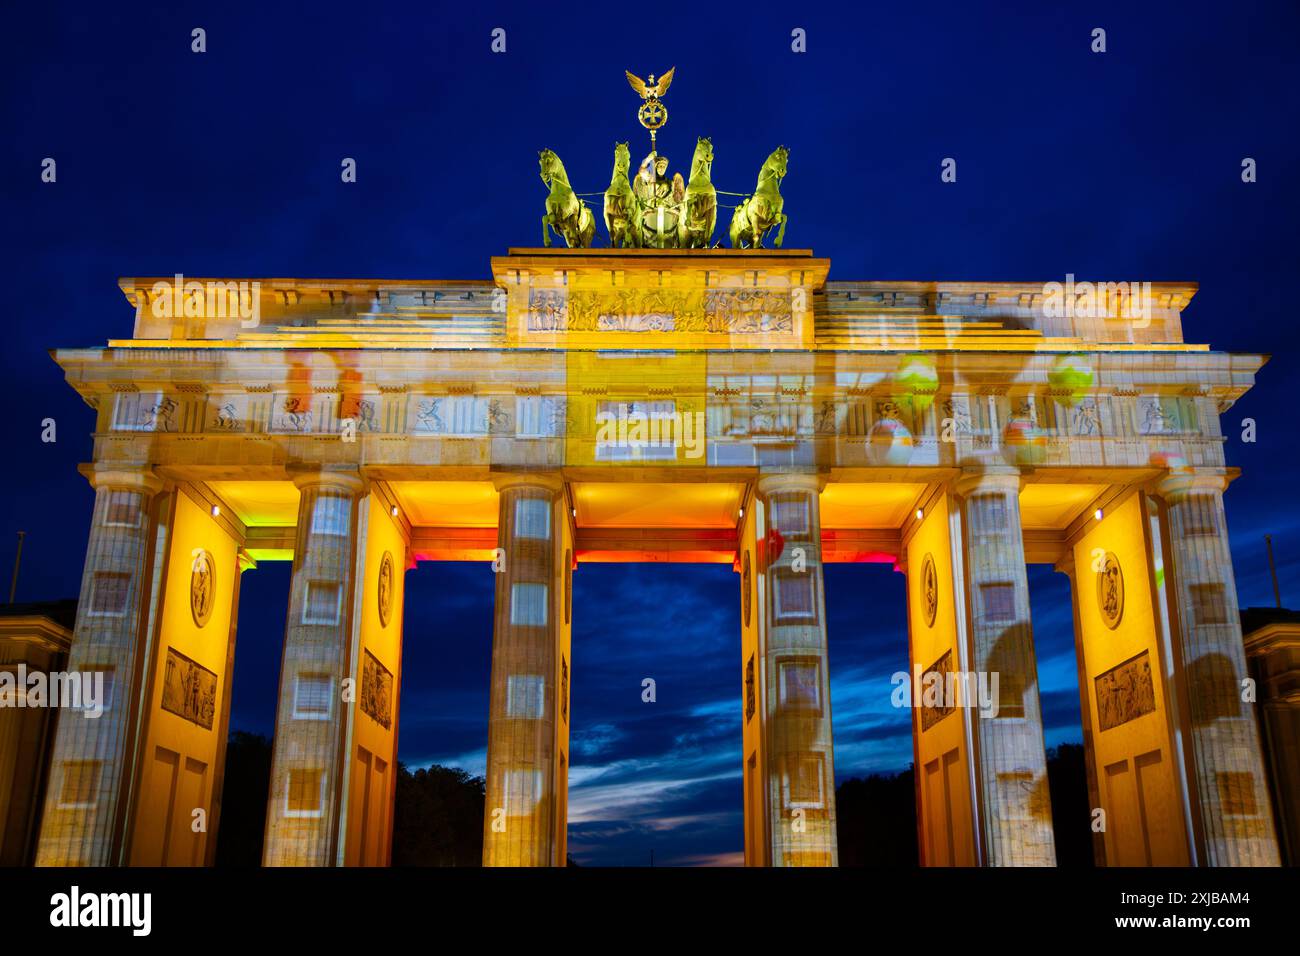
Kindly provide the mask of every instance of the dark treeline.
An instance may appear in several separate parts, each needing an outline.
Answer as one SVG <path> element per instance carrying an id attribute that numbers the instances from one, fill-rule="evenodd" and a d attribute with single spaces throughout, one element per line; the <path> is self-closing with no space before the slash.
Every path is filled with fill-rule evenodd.
<path id="1" fill-rule="evenodd" d="M 230 733 L 227 749 L 215 862 L 217 866 L 260 866 L 269 791 L 272 753 L 271 741 L 266 736 L 238 731 Z"/>
<path id="2" fill-rule="evenodd" d="M 481 866 L 482 854 L 485 798 L 485 781 L 462 770 L 435 765 L 412 772 L 399 763 L 394 815 L 392 866 Z"/>
<path id="3" fill-rule="evenodd" d="M 1092 819 L 1088 792 L 1085 753 L 1082 744 L 1063 744 L 1047 751 L 1049 784 L 1058 867 L 1094 867 L 1092 839 Z"/>
<path id="4" fill-rule="evenodd" d="M 865 778 L 850 778 L 836 787 L 836 806 L 839 861 L 841 866 L 913 867 L 918 865 L 915 794 L 913 770 L 891 775 L 873 774 Z"/>
<path id="5" fill-rule="evenodd" d="M 847 779 L 836 788 L 836 807 L 840 866 L 916 867 L 919 862 L 914 775 L 912 769 L 896 774 Z M 1082 744 L 1065 744 L 1047 751 L 1047 767 L 1058 867 L 1089 867 L 1094 865 L 1084 751 Z"/>
<path id="6" fill-rule="evenodd" d="M 394 866 L 481 866 L 485 789 L 483 778 L 471 776 L 462 770 L 437 766 L 411 771 L 399 763 L 397 769 L 392 862 Z M 216 859 L 217 866 L 260 866 L 272 754 L 271 741 L 263 735 L 233 731 L 228 744 Z"/>
<path id="7" fill-rule="evenodd" d="M 481 866 L 486 782 L 459 769 L 437 766 L 411 771 L 399 763 L 397 770 L 392 859 L 393 866 Z M 914 777 L 912 769 L 893 775 L 874 775 L 844 781 L 836 789 L 840 865 L 845 866 L 909 867 L 918 865 Z M 262 735 L 232 732 L 227 751 L 216 860 L 218 866 L 260 866 L 272 751 L 270 741 Z M 1082 745 L 1066 744 L 1048 751 L 1048 772 L 1058 863 L 1062 867 L 1093 866 L 1091 820 Z"/>

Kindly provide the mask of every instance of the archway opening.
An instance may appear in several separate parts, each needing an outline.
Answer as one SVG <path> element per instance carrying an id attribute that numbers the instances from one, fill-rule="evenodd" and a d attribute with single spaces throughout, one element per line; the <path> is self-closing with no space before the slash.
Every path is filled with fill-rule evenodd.
<path id="1" fill-rule="evenodd" d="M 239 601 L 229 723 L 215 861 L 217 866 L 261 866 L 281 666 L 292 574 L 292 561 L 260 561 L 257 567 L 243 572 L 239 583 Z"/>
<path id="2" fill-rule="evenodd" d="M 895 706 L 894 675 L 909 672 L 906 577 L 887 563 L 834 563 L 825 565 L 825 581 L 836 784 L 839 861 L 841 866 L 914 866 L 918 863 L 911 710 Z"/>
<path id="3" fill-rule="evenodd" d="M 568 836 L 569 855 L 577 865 L 740 865 L 743 861 L 742 711 L 739 579 L 729 564 L 587 563 L 574 574 Z"/>
<path id="4" fill-rule="evenodd" d="M 1089 804 L 1081 713 L 1071 588 L 1069 578 L 1047 564 L 1027 564 L 1027 576 L 1037 672 L 1057 863 L 1061 867 L 1093 866 Z"/>
<path id="5" fill-rule="evenodd" d="M 496 577 L 489 562 L 426 561 L 406 573 L 404 596 L 403 645 L 399 703 L 398 766 L 393 827 L 392 862 L 394 866 L 481 866 L 483 822 Z"/>

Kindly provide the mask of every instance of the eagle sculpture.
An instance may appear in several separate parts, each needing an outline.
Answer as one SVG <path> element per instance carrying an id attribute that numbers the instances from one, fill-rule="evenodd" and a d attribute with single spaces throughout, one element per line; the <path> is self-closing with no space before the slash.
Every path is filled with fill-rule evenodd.
<path id="1" fill-rule="evenodd" d="M 631 86 L 644 100 L 656 99 L 665 95 L 672 81 L 675 66 L 663 74 L 657 83 L 654 74 L 650 74 L 647 80 L 643 80 L 629 71 L 624 72 Z"/>

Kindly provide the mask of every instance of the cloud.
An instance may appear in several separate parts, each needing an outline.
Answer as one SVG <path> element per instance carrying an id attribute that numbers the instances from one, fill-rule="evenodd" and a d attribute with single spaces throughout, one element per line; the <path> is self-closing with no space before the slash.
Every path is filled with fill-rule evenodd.
<path id="1" fill-rule="evenodd" d="M 603 722 L 588 727 L 579 732 L 575 732 L 572 737 L 571 749 L 575 759 L 579 757 L 586 758 L 596 757 L 607 751 L 623 738 L 623 734 L 615 724 Z"/>

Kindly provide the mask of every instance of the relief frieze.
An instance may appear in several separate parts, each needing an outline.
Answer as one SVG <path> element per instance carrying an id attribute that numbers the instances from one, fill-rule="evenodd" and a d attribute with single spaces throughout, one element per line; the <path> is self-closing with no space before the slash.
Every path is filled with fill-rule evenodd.
<path id="1" fill-rule="evenodd" d="M 667 332 L 721 334 L 792 334 L 794 330 L 794 311 L 790 291 L 758 288 L 683 290 L 653 288 L 649 289 L 581 290 L 529 289 L 527 332 L 618 332 L 643 333 Z"/>

